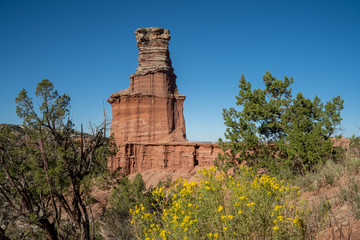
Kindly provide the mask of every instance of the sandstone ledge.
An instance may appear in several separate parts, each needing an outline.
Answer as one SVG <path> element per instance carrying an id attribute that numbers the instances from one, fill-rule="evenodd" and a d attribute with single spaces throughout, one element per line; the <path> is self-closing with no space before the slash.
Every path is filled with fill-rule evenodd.
<path id="1" fill-rule="evenodd" d="M 118 155 L 108 162 L 108 166 L 111 171 L 117 171 L 119 170 L 127 174 L 130 174 L 138 172 L 143 172 L 151 169 L 156 170 L 164 170 L 186 169 L 191 170 L 198 166 L 201 167 L 212 166 L 217 158 L 218 153 L 223 153 L 219 146 L 215 143 L 180 142 L 169 143 L 165 143 L 116 143 L 119 150 Z"/>

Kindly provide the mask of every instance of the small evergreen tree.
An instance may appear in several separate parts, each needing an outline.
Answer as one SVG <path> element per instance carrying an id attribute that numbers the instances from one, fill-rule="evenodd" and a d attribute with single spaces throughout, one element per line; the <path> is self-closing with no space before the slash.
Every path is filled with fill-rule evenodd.
<path id="1" fill-rule="evenodd" d="M 8 207 L 20 217 L 18 221 L 27 223 L 35 229 L 42 229 L 49 239 L 77 239 L 86 240 L 95 238 L 93 229 L 94 223 L 90 213 L 89 205 L 93 199 L 91 195 L 91 187 L 93 179 L 107 171 L 106 165 L 108 156 L 115 153 L 111 139 L 105 136 L 107 123 L 106 121 L 94 130 L 92 135 L 85 136 L 81 127 L 81 133 L 75 132 L 70 117 L 70 97 L 66 94 L 60 95 L 53 88 L 53 84 L 46 79 L 38 83 L 35 94 L 42 104 L 37 108 L 25 90 L 21 91 L 16 99 L 18 116 L 24 120 L 23 133 L 19 134 L 4 127 L 0 132 L 0 198 L 6 201 Z M 40 236 L 36 238 L 44 238 Z"/>
<path id="2" fill-rule="evenodd" d="M 229 141 L 218 140 L 224 151 L 224 155 L 219 155 L 219 161 L 227 164 L 232 163 L 236 160 L 240 162 L 245 161 L 251 164 L 256 164 L 260 167 L 265 167 L 273 170 L 281 168 L 281 166 L 290 167 L 292 171 L 297 173 L 313 169 L 331 154 L 332 143 L 330 138 L 338 128 L 342 119 L 339 114 L 343 108 L 343 101 L 338 95 L 324 105 L 317 95 L 312 101 L 299 93 L 293 99 L 291 86 L 293 78 L 284 77 L 284 80 L 279 80 L 272 76 L 270 72 L 266 72 L 263 78 L 265 89 L 252 89 L 250 82 L 246 81 L 242 74 L 239 84 L 240 89 L 236 104 L 242 107 L 241 112 L 233 108 L 223 110 L 223 117 L 227 127 L 224 138 Z"/>

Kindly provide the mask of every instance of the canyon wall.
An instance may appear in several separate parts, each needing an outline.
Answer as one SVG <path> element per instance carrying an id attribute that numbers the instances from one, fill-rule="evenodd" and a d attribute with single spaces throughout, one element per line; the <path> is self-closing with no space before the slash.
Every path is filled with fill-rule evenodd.
<path id="1" fill-rule="evenodd" d="M 197 166 L 201 167 L 212 166 L 214 161 L 220 151 L 220 149 L 217 144 L 199 143 L 190 142 L 186 143 L 164 143 L 160 144 L 142 143 L 133 143 L 117 144 L 119 151 L 116 157 L 113 157 L 108 166 L 111 171 L 115 171 L 120 170 L 128 174 L 139 172 L 143 172 L 149 170 L 171 170 L 184 169 L 191 170 Z"/>
<path id="2" fill-rule="evenodd" d="M 211 166 L 220 150 L 217 144 L 198 143 L 188 142 L 186 138 L 185 123 L 183 112 L 184 95 L 179 94 L 176 83 L 176 76 L 173 69 L 168 48 L 170 37 L 170 30 L 159 28 L 140 28 L 135 31 L 135 35 L 139 52 L 139 64 L 135 73 L 130 76 L 130 87 L 112 94 L 108 100 L 112 108 L 111 134 L 114 136 L 118 151 L 117 155 L 108 161 L 108 166 L 111 171 L 120 170 L 128 174 L 154 169 L 161 170 L 192 169 L 196 166 Z"/>

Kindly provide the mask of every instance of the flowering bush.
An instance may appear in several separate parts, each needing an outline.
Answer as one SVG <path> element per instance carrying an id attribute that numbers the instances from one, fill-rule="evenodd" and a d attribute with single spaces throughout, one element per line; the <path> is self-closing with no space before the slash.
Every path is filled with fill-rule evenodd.
<path id="1" fill-rule="evenodd" d="M 303 238 L 305 234 L 305 220 L 308 213 L 305 209 L 305 202 L 301 201 L 299 188 L 265 175 L 257 176 L 251 168 L 241 165 L 234 174 L 228 175 L 223 172 L 219 172 L 213 167 L 198 172 L 200 182 L 189 182 L 185 180 L 177 180 L 170 189 L 166 190 L 162 187 L 155 189 L 152 193 L 156 200 L 153 206 L 157 210 L 151 212 L 141 204 L 130 210 L 132 217 L 131 223 L 134 227 L 136 238 L 141 239 L 259 239 L 290 239 Z"/>

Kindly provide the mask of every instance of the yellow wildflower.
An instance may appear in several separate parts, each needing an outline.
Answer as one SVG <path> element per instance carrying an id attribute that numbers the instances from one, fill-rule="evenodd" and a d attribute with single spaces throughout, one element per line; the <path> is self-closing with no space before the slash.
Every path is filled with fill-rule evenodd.
<path id="1" fill-rule="evenodd" d="M 165 237 L 166 231 L 167 230 L 162 230 L 160 234 L 159 235 L 159 236 L 164 237 Z"/>

